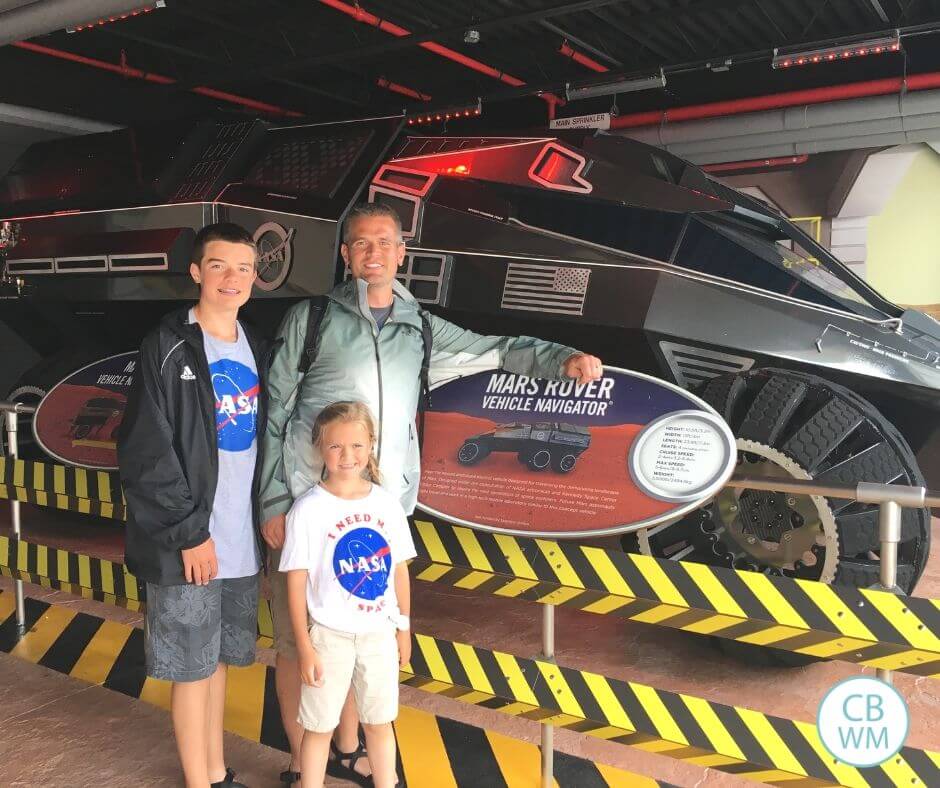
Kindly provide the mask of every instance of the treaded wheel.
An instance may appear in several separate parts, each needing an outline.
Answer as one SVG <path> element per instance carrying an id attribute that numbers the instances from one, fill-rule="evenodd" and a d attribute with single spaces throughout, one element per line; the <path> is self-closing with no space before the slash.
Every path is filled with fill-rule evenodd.
<path id="1" fill-rule="evenodd" d="M 551 461 L 551 453 L 546 449 L 539 449 L 531 453 L 527 464 L 530 469 L 536 471 L 541 471 L 548 467 Z"/>
<path id="2" fill-rule="evenodd" d="M 467 466 L 475 464 L 485 458 L 489 453 L 489 449 L 477 441 L 467 440 L 460 448 L 457 453 L 457 457 L 459 464 Z"/>
<path id="3" fill-rule="evenodd" d="M 911 449 L 897 430 L 871 404 L 850 390 L 808 374 L 773 368 L 720 376 L 711 380 L 697 393 L 727 420 L 740 444 L 754 450 L 739 450 L 740 471 L 749 475 L 762 468 L 779 475 L 801 476 L 832 484 L 855 484 L 860 481 L 925 486 L 924 479 Z M 741 495 L 740 521 L 723 533 L 718 500 L 665 528 L 624 536 L 623 548 L 652 555 L 869 588 L 880 580 L 878 506 L 841 499 L 818 498 L 832 514 L 828 526 L 824 510 L 820 515 L 821 531 L 809 560 L 775 564 L 747 549 L 746 534 L 760 547 L 778 542 L 789 529 L 791 537 L 799 532 L 794 525 L 786 526 L 788 512 L 796 523 L 789 502 L 809 501 L 809 496 L 795 497 L 748 491 Z M 913 590 L 926 564 L 930 543 L 930 515 L 928 509 L 903 509 L 901 541 L 898 550 L 898 586 L 908 594 Z M 813 658 L 721 639 L 722 650 L 768 664 L 805 664 Z M 737 540 L 727 537 L 737 528 Z"/>
<path id="4" fill-rule="evenodd" d="M 577 461 L 577 456 L 569 451 L 563 454 L 553 454 L 551 462 L 552 469 L 556 472 L 565 474 L 571 472 L 574 468 Z"/>

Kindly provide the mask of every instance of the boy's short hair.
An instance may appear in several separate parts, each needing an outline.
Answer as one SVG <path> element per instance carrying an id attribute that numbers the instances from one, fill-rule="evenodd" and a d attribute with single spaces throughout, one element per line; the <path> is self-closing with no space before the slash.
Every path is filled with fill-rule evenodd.
<path id="1" fill-rule="evenodd" d="M 357 219 L 383 216 L 392 219 L 397 230 L 400 241 L 402 234 L 402 227 L 401 218 L 395 210 L 386 204 L 361 202 L 353 206 L 343 222 L 342 239 L 344 244 L 349 242 L 349 233 L 352 225 Z"/>
<path id="2" fill-rule="evenodd" d="M 220 222 L 207 225 L 198 232 L 195 237 L 191 254 L 191 262 L 199 267 L 205 252 L 205 248 L 210 242 L 218 240 L 233 243 L 243 243 L 249 246 L 254 250 L 255 263 L 257 266 L 258 250 L 253 237 L 246 229 L 237 224 L 229 222 Z"/>

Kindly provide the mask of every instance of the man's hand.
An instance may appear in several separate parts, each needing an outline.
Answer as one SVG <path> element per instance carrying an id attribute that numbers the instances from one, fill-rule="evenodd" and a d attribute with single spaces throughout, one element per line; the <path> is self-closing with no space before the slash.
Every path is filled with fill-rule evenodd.
<path id="1" fill-rule="evenodd" d="M 565 376 L 572 378 L 576 378 L 579 384 L 584 384 L 594 380 L 600 379 L 603 375 L 603 365 L 601 360 L 594 356 L 582 353 L 575 353 L 566 360 L 563 365 L 563 371 Z"/>
<path id="2" fill-rule="evenodd" d="M 302 682 L 307 685 L 318 688 L 324 686 L 324 672 L 322 660 L 318 652 L 312 648 L 303 649 L 298 653 L 299 667 Z"/>
<path id="3" fill-rule="evenodd" d="M 268 519 L 261 527 L 261 533 L 263 538 L 269 547 L 273 549 L 279 549 L 283 547 L 285 539 L 286 514 L 279 514 Z"/>
<path id="4" fill-rule="evenodd" d="M 181 550 L 181 554 L 184 568 L 184 575 L 187 582 L 199 585 L 208 585 L 210 580 L 214 579 L 218 573 L 218 563 L 213 539 L 211 537 L 196 547 Z"/>
<path id="5" fill-rule="evenodd" d="M 410 661 L 412 650 L 411 634 L 409 630 L 396 630 L 396 637 L 398 645 L 399 655 L 399 663 L 401 668 L 404 668 Z"/>

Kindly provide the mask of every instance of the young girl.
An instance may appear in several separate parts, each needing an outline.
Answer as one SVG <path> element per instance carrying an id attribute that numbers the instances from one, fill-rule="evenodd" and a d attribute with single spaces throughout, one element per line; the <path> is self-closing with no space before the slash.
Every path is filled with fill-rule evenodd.
<path id="1" fill-rule="evenodd" d="M 396 498 L 379 486 L 378 463 L 373 453 L 376 441 L 374 423 L 367 407 L 360 402 L 337 402 L 323 409 L 313 427 L 313 444 L 323 457 L 324 471 L 321 483 L 296 500 L 288 516 L 280 570 L 288 573 L 288 605 L 298 647 L 298 658 L 303 683 L 298 720 L 305 729 L 301 753 L 301 788 L 320 788 L 324 781 L 331 740 L 351 684 L 364 732 L 375 787 L 393 788 L 395 781 L 395 739 L 391 724 L 398 714 L 398 669 L 410 661 L 410 588 L 406 561 L 416 555 L 405 513 Z M 337 753 L 348 758 L 361 753 Z"/>

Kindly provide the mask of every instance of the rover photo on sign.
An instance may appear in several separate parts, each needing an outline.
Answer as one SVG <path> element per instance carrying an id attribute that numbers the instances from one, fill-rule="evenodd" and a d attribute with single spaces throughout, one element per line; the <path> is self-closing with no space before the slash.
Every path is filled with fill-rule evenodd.
<path id="1" fill-rule="evenodd" d="M 733 470 L 736 457 L 733 435 L 723 421 L 705 402 L 675 386 L 638 373 L 607 367 L 602 379 L 587 384 L 532 378 L 499 370 L 478 373 L 444 383 L 433 389 L 430 408 L 424 413 L 424 437 L 419 506 L 431 514 L 486 530 L 567 537 L 620 533 L 673 521 L 715 494 Z M 542 420 L 551 413 L 566 420 Z"/>
<path id="2" fill-rule="evenodd" d="M 591 440 L 590 431 L 585 427 L 564 423 L 540 422 L 533 424 L 515 422 L 499 425 L 496 429 L 467 438 L 457 452 L 457 460 L 462 465 L 468 466 L 476 464 L 494 452 L 508 452 L 516 454 L 518 461 L 534 471 L 542 471 L 549 467 L 559 473 L 569 473 L 574 467 L 579 456 L 589 448 Z"/>

